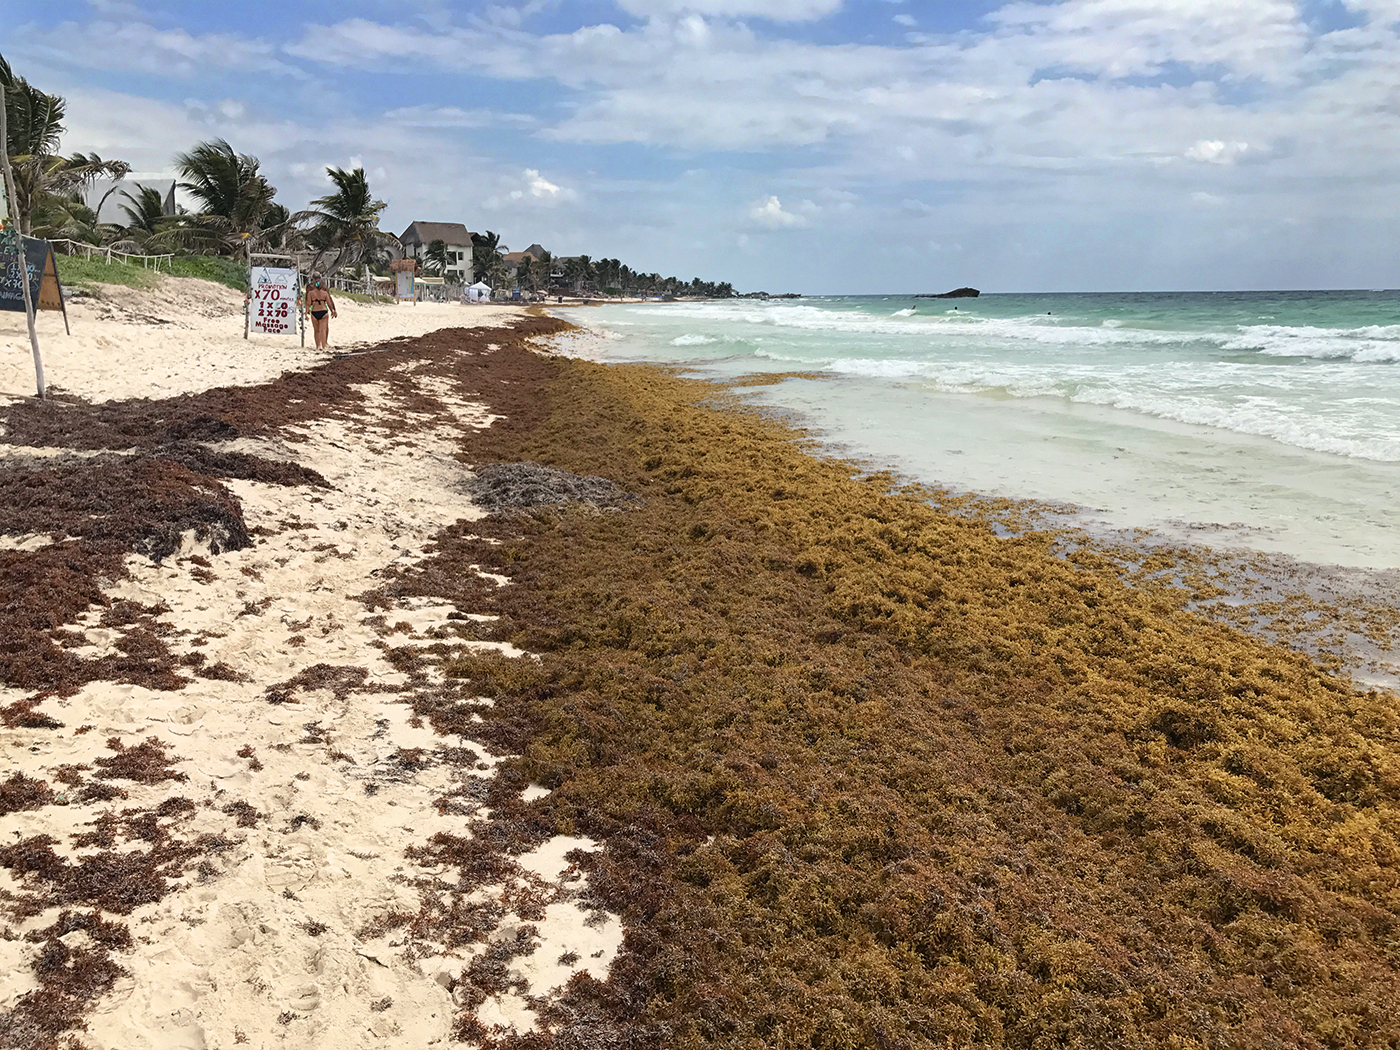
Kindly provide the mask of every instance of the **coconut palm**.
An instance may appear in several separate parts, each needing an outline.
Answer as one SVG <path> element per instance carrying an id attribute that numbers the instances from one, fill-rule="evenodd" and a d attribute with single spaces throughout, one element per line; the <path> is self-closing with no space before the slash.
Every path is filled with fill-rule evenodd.
<path id="1" fill-rule="evenodd" d="M 522 289 L 528 291 L 537 291 L 548 276 L 550 265 L 550 257 L 548 252 L 542 252 L 538 258 L 526 254 L 520 261 L 517 271 L 517 282 Z"/>
<path id="2" fill-rule="evenodd" d="M 350 170 L 332 167 L 326 169 L 336 191 L 312 202 L 312 209 L 293 218 L 315 220 L 307 239 L 318 252 L 312 264 L 312 272 L 319 272 L 324 257 L 333 252 L 332 260 L 324 271 L 327 276 L 343 267 L 380 261 L 399 243 L 397 237 L 378 228 L 379 217 L 387 203 L 373 198 L 363 167 Z"/>
<path id="3" fill-rule="evenodd" d="M 121 205 L 119 209 L 127 215 L 128 222 L 123 231 L 128 237 L 148 237 L 157 234 L 163 225 L 168 225 L 171 218 L 165 214 L 165 199 L 158 189 L 148 186 L 138 186 L 134 197 L 130 191 L 123 191 L 121 195 L 130 205 Z"/>
<path id="4" fill-rule="evenodd" d="M 100 223 L 94 210 L 87 206 L 79 194 L 59 194 L 45 193 L 36 202 L 30 216 L 33 235 L 47 239 L 64 238 L 95 245 L 106 245 L 121 235 L 120 228 L 114 224 Z"/>
<path id="5" fill-rule="evenodd" d="M 448 263 L 448 257 L 446 243 L 441 239 L 434 239 L 427 246 L 424 253 L 427 264 L 432 270 L 434 276 L 439 276 L 445 273 Z"/>
<path id="6" fill-rule="evenodd" d="M 199 212 L 162 234 L 164 240 L 199 250 L 246 256 L 252 251 L 275 243 L 291 216 L 274 202 L 276 190 L 259 171 L 260 161 L 252 155 L 236 153 L 226 140 L 217 139 L 197 144 L 193 149 L 176 157 L 176 167 L 185 180 L 179 184 L 200 204 Z"/>
<path id="7" fill-rule="evenodd" d="M 507 249 L 501 244 L 499 234 L 489 230 L 482 234 L 472 234 L 473 271 L 478 277 L 494 287 L 498 284 L 496 278 L 503 264 L 502 253 Z"/>
<path id="8" fill-rule="evenodd" d="M 36 89 L 22 77 L 16 76 L 4 58 L 0 56 L 0 85 L 4 90 L 6 118 L 6 147 L 14 177 L 15 200 L 10 204 L 21 233 L 32 234 L 34 212 L 50 196 L 73 197 L 98 177 L 122 178 L 131 167 L 122 161 L 104 159 L 95 154 L 76 153 L 65 159 L 58 151 L 64 129 L 65 99 Z M 51 210 L 66 211 L 64 202 L 47 202 Z"/>
<path id="9" fill-rule="evenodd" d="M 200 143 L 188 152 L 176 156 L 176 167 L 187 181 L 181 184 L 201 205 L 199 215 L 258 221 L 272 202 L 275 190 L 260 173 L 260 161 L 252 155 L 236 153 L 226 140 L 216 139 Z"/>

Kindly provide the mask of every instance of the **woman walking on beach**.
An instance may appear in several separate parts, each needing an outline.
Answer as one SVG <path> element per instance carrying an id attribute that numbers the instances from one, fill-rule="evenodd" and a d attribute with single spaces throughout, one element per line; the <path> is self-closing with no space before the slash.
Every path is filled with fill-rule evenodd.
<path id="1" fill-rule="evenodd" d="M 337 316 L 333 298 L 324 286 L 321 278 L 316 277 L 311 280 L 311 287 L 307 294 L 307 304 L 312 320 L 315 348 L 326 349 L 328 345 L 328 331 L 329 319 Z"/>

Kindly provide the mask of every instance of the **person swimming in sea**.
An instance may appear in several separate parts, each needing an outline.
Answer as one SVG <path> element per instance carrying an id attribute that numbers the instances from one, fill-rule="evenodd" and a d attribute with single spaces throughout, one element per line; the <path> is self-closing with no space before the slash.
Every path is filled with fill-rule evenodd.
<path id="1" fill-rule="evenodd" d="M 307 294 L 306 301 L 312 320 L 315 348 L 320 349 L 328 349 L 328 331 L 329 319 L 337 316 L 334 300 L 324 285 L 321 277 L 313 277 L 311 283 L 311 287 Z"/>

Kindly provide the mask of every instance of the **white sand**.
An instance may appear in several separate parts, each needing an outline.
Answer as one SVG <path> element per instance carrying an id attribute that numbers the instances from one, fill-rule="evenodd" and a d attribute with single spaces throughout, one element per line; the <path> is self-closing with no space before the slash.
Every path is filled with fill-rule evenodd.
<path id="1" fill-rule="evenodd" d="M 324 474 L 333 491 L 230 481 L 250 529 L 294 519 L 305 524 L 258 539 L 253 547 L 195 562 L 193 544 L 160 565 L 132 556 L 130 579 L 107 587 L 108 596 L 170 607 L 159 619 L 181 632 L 167 642 L 180 655 L 195 649 L 247 676 L 246 682 L 200 680 L 172 693 L 101 681 L 42 709 L 66 724 L 62 730 L 0 730 L 2 766 L 53 783 L 54 766 L 100 758 L 111 735 L 131 745 L 153 736 L 169 745 L 188 781 L 147 787 L 122 781 L 131 798 L 114 806 L 149 809 L 167 797 L 186 796 L 198 807 L 193 817 L 173 822 L 183 840 L 205 831 L 228 836 L 235 848 L 210 857 L 217 870 L 203 880 L 188 873 L 170 895 L 123 918 L 138 943 L 116 959 L 130 974 L 98 1002 L 83 1039 L 96 1050 L 191 1050 L 239 1045 L 338 1048 L 447 1046 L 464 989 L 455 988 L 481 943 L 446 954 L 440 945 L 406 938 L 402 929 L 362 941 L 365 925 L 394 911 L 415 913 L 426 899 L 459 899 L 453 870 L 428 871 L 404 856 L 439 831 L 468 836 L 467 816 L 440 814 L 433 801 L 465 776 L 489 777 L 498 758 L 470 739 L 444 739 L 414 724 L 400 693 L 295 692 L 288 704 L 268 704 L 264 690 L 317 663 L 365 667 L 375 685 L 406 686 L 378 645 L 403 645 L 471 610 L 410 599 L 384 616 L 393 633 L 383 639 L 355 595 L 370 588 L 383 567 L 416 559 L 442 526 L 482 514 L 461 493 L 464 469 L 450 457 L 461 439 L 490 420 L 483 407 L 441 397 L 455 418 L 403 446 L 396 428 L 405 411 L 384 388 L 367 388 L 369 408 L 359 417 L 318 420 L 277 441 L 241 439 L 224 447 L 302 463 Z M 564 855 L 591 842 L 560 837 L 522 859 L 525 879 L 553 899 L 537 927 L 539 949 L 511 963 L 536 996 L 558 987 L 582 969 L 604 979 L 623 934 L 616 916 L 584 913 L 572 898 L 580 884 Z M 198 363 L 217 361 L 224 348 L 187 329 L 171 339 L 159 323 L 88 319 L 88 348 L 98 347 L 173 386 L 207 384 Z M 49 833 L 69 858 L 87 855 L 68 841 L 108 805 L 46 806 L 0 818 L 0 842 Z M 35 986 L 29 967 L 40 945 L 0 937 L 0 1012 Z M 130 377 L 74 352 L 65 359 L 67 387 L 91 397 L 134 391 Z M 343 311 L 342 326 L 363 333 L 402 317 L 427 328 L 430 317 L 488 319 L 486 311 L 402 307 Z M 534 1019 L 523 998 L 507 993 L 476 1010 L 483 1024 L 528 1030 Z M 238 371 L 240 382 L 314 360 L 313 356 L 268 349 Z M 97 610 L 84 617 L 85 657 L 109 651 L 120 632 L 97 626 Z M 481 757 L 475 772 L 440 762 L 443 747 L 470 747 Z M 262 814 L 255 827 L 240 827 L 223 806 L 243 800 Z M 52 924 L 57 908 L 13 928 L 17 935 Z M 229 296 L 181 284 L 180 295 L 228 303 Z M 492 940 L 512 937 L 524 920 L 508 912 Z M 398 749 L 423 749 L 424 769 L 404 768 Z M 507 886 L 475 890 L 466 900 L 502 899 Z M 132 295 L 125 309 L 154 310 L 164 302 Z M 21 889 L 8 871 L 0 870 L 0 893 Z M 0 705 L 24 696 L 23 691 L 0 688 Z M 10 544 L 30 549 L 44 538 L 27 537 Z M 250 746 L 262 768 L 237 752 Z"/>
<path id="2" fill-rule="evenodd" d="M 232 289 L 199 279 L 163 277 L 155 290 L 139 290 L 117 285 L 99 285 L 97 294 L 72 298 L 68 307 L 69 335 L 58 312 L 39 313 L 36 325 L 49 386 L 93 400 L 145 397 L 158 398 L 220 386 L 254 384 L 324 360 L 327 355 L 315 350 L 309 328 L 305 348 L 295 336 L 243 336 L 243 294 Z M 330 352 L 372 345 L 397 336 L 417 336 L 441 328 L 503 324 L 520 313 L 520 307 L 458 304 L 360 304 L 342 296 L 336 299 L 338 317 L 330 322 Z M 31 396 L 36 391 L 32 357 L 23 312 L 0 312 L 0 393 Z"/>

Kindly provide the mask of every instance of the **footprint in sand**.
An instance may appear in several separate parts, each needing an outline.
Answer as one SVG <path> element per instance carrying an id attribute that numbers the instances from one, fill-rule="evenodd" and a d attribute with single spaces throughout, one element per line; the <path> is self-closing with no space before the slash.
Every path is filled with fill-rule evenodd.
<path id="1" fill-rule="evenodd" d="M 313 983 L 300 986 L 292 991 L 287 1001 L 287 1008 L 294 1012 L 306 1013 L 317 1009 L 321 1004 L 321 994 L 318 986 Z"/>
<path id="2" fill-rule="evenodd" d="M 308 847 L 297 845 L 292 845 L 285 848 L 275 856 L 268 859 L 264 868 L 264 878 L 269 888 L 278 891 L 290 890 L 296 892 L 308 885 L 316 875 L 317 865 Z"/>

